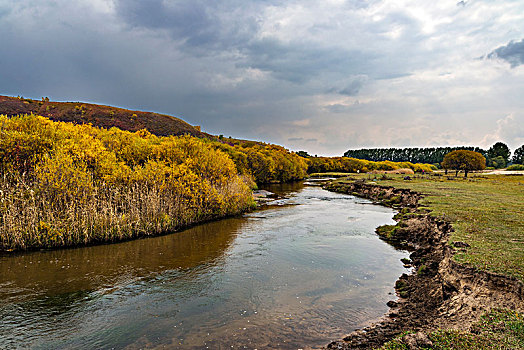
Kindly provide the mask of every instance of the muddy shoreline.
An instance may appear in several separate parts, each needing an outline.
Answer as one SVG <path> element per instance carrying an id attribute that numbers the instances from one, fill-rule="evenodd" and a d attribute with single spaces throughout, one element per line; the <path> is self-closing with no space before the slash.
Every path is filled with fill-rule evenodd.
<path id="1" fill-rule="evenodd" d="M 397 281 L 395 286 L 399 301 L 389 302 L 390 310 L 380 321 L 364 329 L 355 331 L 342 339 L 328 344 L 324 349 L 369 349 L 379 347 L 404 331 L 418 331 L 417 336 L 406 336 L 404 341 L 411 349 L 427 345 L 427 333 L 434 330 L 451 328 L 469 330 L 473 322 L 477 321 L 481 314 L 493 308 L 505 308 L 513 310 L 524 310 L 524 284 L 514 278 L 480 270 L 457 263 L 452 258 L 457 251 L 468 247 L 466 242 L 448 242 L 450 234 L 453 230 L 452 225 L 441 218 L 432 216 L 425 210 L 419 208 L 419 201 L 422 195 L 408 189 L 401 189 L 356 181 L 352 183 L 341 183 L 333 182 L 324 186 L 327 190 L 354 195 L 372 200 L 377 203 L 399 209 L 400 213 L 396 216 L 397 224 L 394 228 L 394 235 L 383 234 L 382 238 L 392 244 L 401 246 L 411 251 L 409 264 L 413 267 L 413 273 L 402 275 Z"/>

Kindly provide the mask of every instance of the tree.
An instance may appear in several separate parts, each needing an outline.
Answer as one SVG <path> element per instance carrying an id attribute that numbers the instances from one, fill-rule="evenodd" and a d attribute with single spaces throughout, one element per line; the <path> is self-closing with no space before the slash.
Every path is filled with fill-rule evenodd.
<path id="1" fill-rule="evenodd" d="M 494 158 L 491 158 L 490 161 L 490 165 L 496 169 L 506 168 L 506 161 L 502 156 L 498 156 Z"/>
<path id="2" fill-rule="evenodd" d="M 305 151 L 300 150 L 302 151 L 297 151 L 296 154 L 304 158 L 309 158 L 312 156 L 310 155 Z"/>
<path id="3" fill-rule="evenodd" d="M 520 146 L 522 147 L 517 148 L 514 152 L 513 159 L 512 157 L 512 162 L 516 164 L 524 164 L 524 145 Z"/>
<path id="4" fill-rule="evenodd" d="M 445 155 L 442 165 L 443 169 L 452 169 L 456 171 L 456 176 L 458 176 L 459 171 L 463 170 L 466 178 L 469 171 L 477 170 L 481 170 L 485 169 L 486 161 L 485 157 L 481 154 L 477 152 L 465 150 L 455 150 Z"/>
<path id="5" fill-rule="evenodd" d="M 500 156 L 504 159 L 506 163 L 509 162 L 510 157 L 511 153 L 508 146 L 505 144 L 501 142 L 496 142 L 488 151 L 488 157 L 491 158 L 495 158 L 499 156 Z"/>

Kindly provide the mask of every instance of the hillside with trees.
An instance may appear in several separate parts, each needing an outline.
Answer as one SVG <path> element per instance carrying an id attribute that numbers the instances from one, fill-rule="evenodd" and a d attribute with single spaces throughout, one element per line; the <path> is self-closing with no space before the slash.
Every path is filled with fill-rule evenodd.
<path id="1" fill-rule="evenodd" d="M 116 127 L 123 130 L 134 132 L 142 129 L 146 129 L 153 134 L 158 136 L 181 135 L 187 134 L 198 137 L 205 137 L 208 135 L 201 132 L 198 127 L 193 126 L 178 118 L 172 116 L 150 112 L 136 111 L 102 105 L 92 104 L 80 102 L 57 102 L 51 101 L 47 98 L 42 98 L 42 100 L 35 100 L 19 97 L 0 96 L 0 115 L 10 116 L 28 114 L 34 114 L 43 116 L 55 121 L 72 122 L 76 124 L 91 124 L 95 126 L 106 128 Z"/>

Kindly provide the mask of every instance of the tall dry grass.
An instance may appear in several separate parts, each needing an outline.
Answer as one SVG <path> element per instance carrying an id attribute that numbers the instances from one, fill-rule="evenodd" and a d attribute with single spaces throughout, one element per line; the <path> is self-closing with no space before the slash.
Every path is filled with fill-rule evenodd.
<path id="1" fill-rule="evenodd" d="M 119 186 L 102 184 L 94 187 L 89 191 L 77 193 L 79 200 L 64 199 L 59 197 L 54 193 L 38 186 L 29 175 L 3 175 L 0 179 L 0 250 L 17 250 L 73 246 L 118 241 L 176 231 L 181 228 L 200 222 L 240 213 L 254 205 L 247 186 L 233 182 L 220 189 L 222 197 L 227 198 L 227 204 L 219 207 L 217 203 L 202 201 L 196 203 L 188 196 L 171 188 L 160 188 L 137 183 Z"/>

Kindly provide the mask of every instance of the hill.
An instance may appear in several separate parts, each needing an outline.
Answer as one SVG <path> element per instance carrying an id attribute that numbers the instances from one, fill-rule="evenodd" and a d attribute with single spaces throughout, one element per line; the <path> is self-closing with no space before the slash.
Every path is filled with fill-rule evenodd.
<path id="1" fill-rule="evenodd" d="M 150 112 L 136 111 L 108 106 L 78 102 L 53 102 L 46 98 L 41 101 L 18 97 L 0 96 L 0 115 L 4 115 L 11 116 L 21 114 L 34 114 L 44 116 L 54 121 L 72 122 L 76 124 L 86 124 L 90 123 L 95 126 L 106 128 L 117 127 L 123 130 L 134 132 L 145 128 L 152 133 L 159 136 L 178 135 L 187 134 L 198 137 L 207 137 L 208 135 L 200 131 L 198 127 L 193 126 L 178 118 L 172 116 Z"/>

